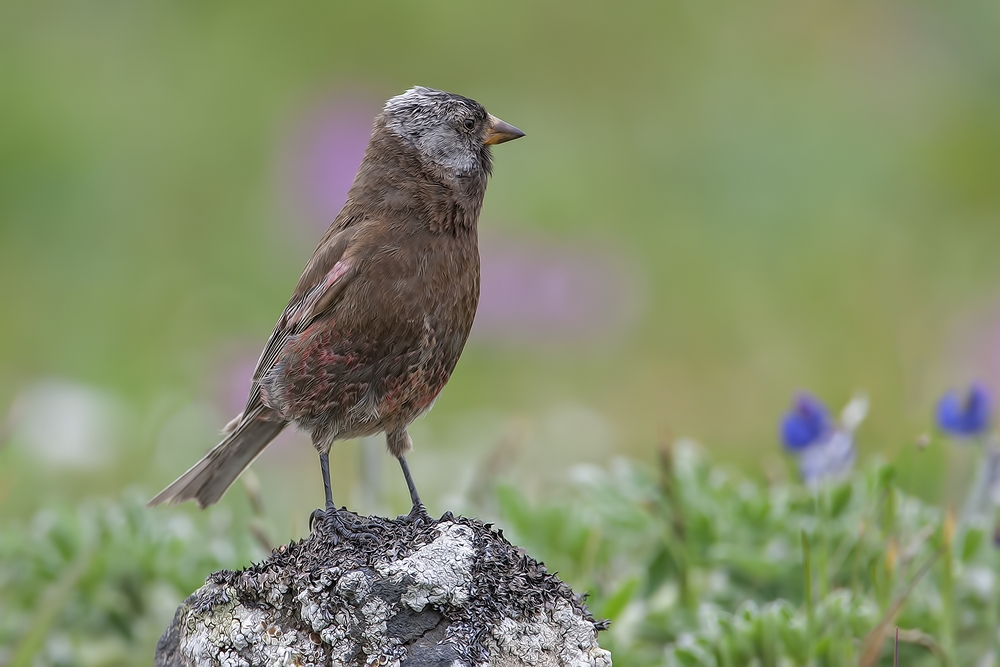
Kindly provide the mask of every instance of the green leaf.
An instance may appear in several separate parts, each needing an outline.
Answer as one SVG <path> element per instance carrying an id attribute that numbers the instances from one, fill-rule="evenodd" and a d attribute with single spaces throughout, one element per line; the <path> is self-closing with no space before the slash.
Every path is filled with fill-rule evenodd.
<path id="1" fill-rule="evenodd" d="M 977 528 L 971 528 L 967 530 L 964 538 L 961 553 L 961 562 L 968 562 L 978 551 L 984 540 L 984 530 Z"/>
<path id="2" fill-rule="evenodd" d="M 665 544 L 657 549 L 654 556 L 647 569 L 647 577 L 646 588 L 647 594 L 651 594 L 660 588 L 663 583 L 672 575 L 676 575 L 677 571 L 676 565 L 669 548 Z"/>
<path id="3" fill-rule="evenodd" d="M 716 667 L 716 660 L 699 647 L 681 647 L 675 648 L 674 653 L 680 664 L 686 667 Z"/>
<path id="4" fill-rule="evenodd" d="M 886 463 L 882 463 L 877 470 L 877 487 L 880 491 L 890 489 L 895 479 L 896 472 L 895 467 Z"/>
<path id="5" fill-rule="evenodd" d="M 853 491 L 853 485 L 848 481 L 837 486 L 831 491 L 830 500 L 830 514 L 831 518 L 837 518 L 848 506 L 852 497 Z"/>
<path id="6" fill-rule="evenodd" d="M 786 623 L 778 625 L 782 640 L 787 651 L 794 661 L 799 664 L 803 664 L 808 660 L 809 646 L 805 629 L 805 624 L 801 622 L 796 622 L 796 619 L 791 619 Z"/>
<path id="7" fill-rule="evenodd" d="M 620 614 L 632 599 L 640 583 L 638 577 L 633 577 L 627 581 L 614 592 L 611 596 L 606 599 L 596 615 L 615 620 Z"/>
<path id="8" fill-rule="evenodd" d="M 824 634 L 816 641 L 815 648 L 816 655 L 824 655 L 830 652 L 831 646 L 831 636 Z"/>

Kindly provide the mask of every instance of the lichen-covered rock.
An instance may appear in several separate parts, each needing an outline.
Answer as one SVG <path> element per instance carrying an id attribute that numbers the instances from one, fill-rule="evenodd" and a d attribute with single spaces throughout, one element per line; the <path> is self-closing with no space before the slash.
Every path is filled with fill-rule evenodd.
<path id="1" fill-rule="evenodd" d="M 598 647 L 597 632 L 605 626 L 592 618 L 581 600 L 565 584 L 485 524 L 448 515 L 435 525 L 418 524 L 404 519 L 363 518 L 368 535 L 336 543 L 321 521 L 308 539 L 275 550 L 269 559 L 240 572 L 221 571 L 210 576 L 206 584 L 182 604 L 157 647 L 156 667 L 245 667 L 299 665 L 432 667 L 511 667 L 529 665 L 540 667 L 611 667 L 610 653 Z"/>

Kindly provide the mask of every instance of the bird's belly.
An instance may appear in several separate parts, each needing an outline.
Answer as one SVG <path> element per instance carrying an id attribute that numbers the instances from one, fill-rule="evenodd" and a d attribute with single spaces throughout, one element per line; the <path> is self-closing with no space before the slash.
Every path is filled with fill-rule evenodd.
<path id="1" fill-rule="evenodd" d="M 447 382 L 464 345 L 465 335 L 439 340 L 432 331 L 416 338 L 411 345 L 393 345 L 391 351 L 362 343 L 351 346 L 331 334 L 328 327 L 310 329 L 288 341 L 279 361 L 261 382 L 262 397 L 267 405 L 312 434 L 314 442 L 365 436 L 404 427 L 429 409 Z"/>

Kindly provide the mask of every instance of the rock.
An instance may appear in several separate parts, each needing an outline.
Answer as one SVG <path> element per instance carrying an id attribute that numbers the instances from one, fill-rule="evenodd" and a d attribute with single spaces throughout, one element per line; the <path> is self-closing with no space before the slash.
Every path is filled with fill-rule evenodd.
<path id="1" fill-rule="evenodd" d="M 569 587 L 487 525 L 475 520 L 448 516 L 430 525 L 397 518 L 362 517 L 365 534 L 337 543 L 327 525 L 320 520 L 309 538 L 274 550 L 268 559 L 239 572 L 221 571 L 210 576 L 205 585 L 183 602 L 157 645 L 156 667 L 242 667 L 300 665 L 431 667 L 511 667 L 531 665 L 537 667 L 611 667 L 611 654 L 598 646 L 597 634 L 607 623 L 596 621 Z"/>

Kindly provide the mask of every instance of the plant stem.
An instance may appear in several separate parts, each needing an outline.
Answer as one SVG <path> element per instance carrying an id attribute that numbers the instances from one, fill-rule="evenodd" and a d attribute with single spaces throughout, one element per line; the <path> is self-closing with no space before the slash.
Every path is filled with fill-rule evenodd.
<path id="1" fill-rule="evenodd" d="M 689 549 L 683 503 L 677 488 L 678 484 L 674 462 L 674 449 L 669 443 L 662 443 L 659 449 L 659 487 L 667 508 L 668 531 L 667 548 L 671 552 L 678 575 L 679 595 L 683 609 L 694 611 L 697 607 L 697 602 L 691 592 L 689 576 Z"/>
<path id="2" fill-rule="evenodd" d="M 996 474 L 996 468 L 999 462 L 997 445 L 991 436 L 982 442 L 980 459 L 974 474 L 974 479 L 965 500 L 961 515 L 961 523 L 966 524 L 975 517 L 982 516 L 988 505 L 991 488 Z"/>
<path id="3" fill-rule="evenodd" d="M 805 596 L 805 608 L 807 623 L 806 633 L 807 661 L 811 664 L 813 660 L 814 640 L 814 612 L 812 592 L 812 576 L 809 539 L 806 532 L 803 528 L 801 531 L 801 541 L 803 554 L 804 572 Z"/>
<path id="4" fill-rule="evenodd" d="M 955 512 L 950 508 L 946 513 L 942 527 L 942 543 L 943 547 L 942 560 L 942 577 L 941 592 L 942 598 L 941 643 L 949 664 L 954 664 L 955 613 L 954 606 L 954 565 L 953 542 L 955 530 Z"/>
<path id="5" fill-rule="evenodd" d="M 816 502 L 820 542 L 817 557 L 817 570 L 819 577 L 818 587 L 819 599 L 825 599 L 828 593 L 828 574 L 827 570 L 829 545 L 828 532 L 828 516 L 826 510 L 827 505 L 825 501 L 827 488 L 824 484 L 817 493 Z"/>

